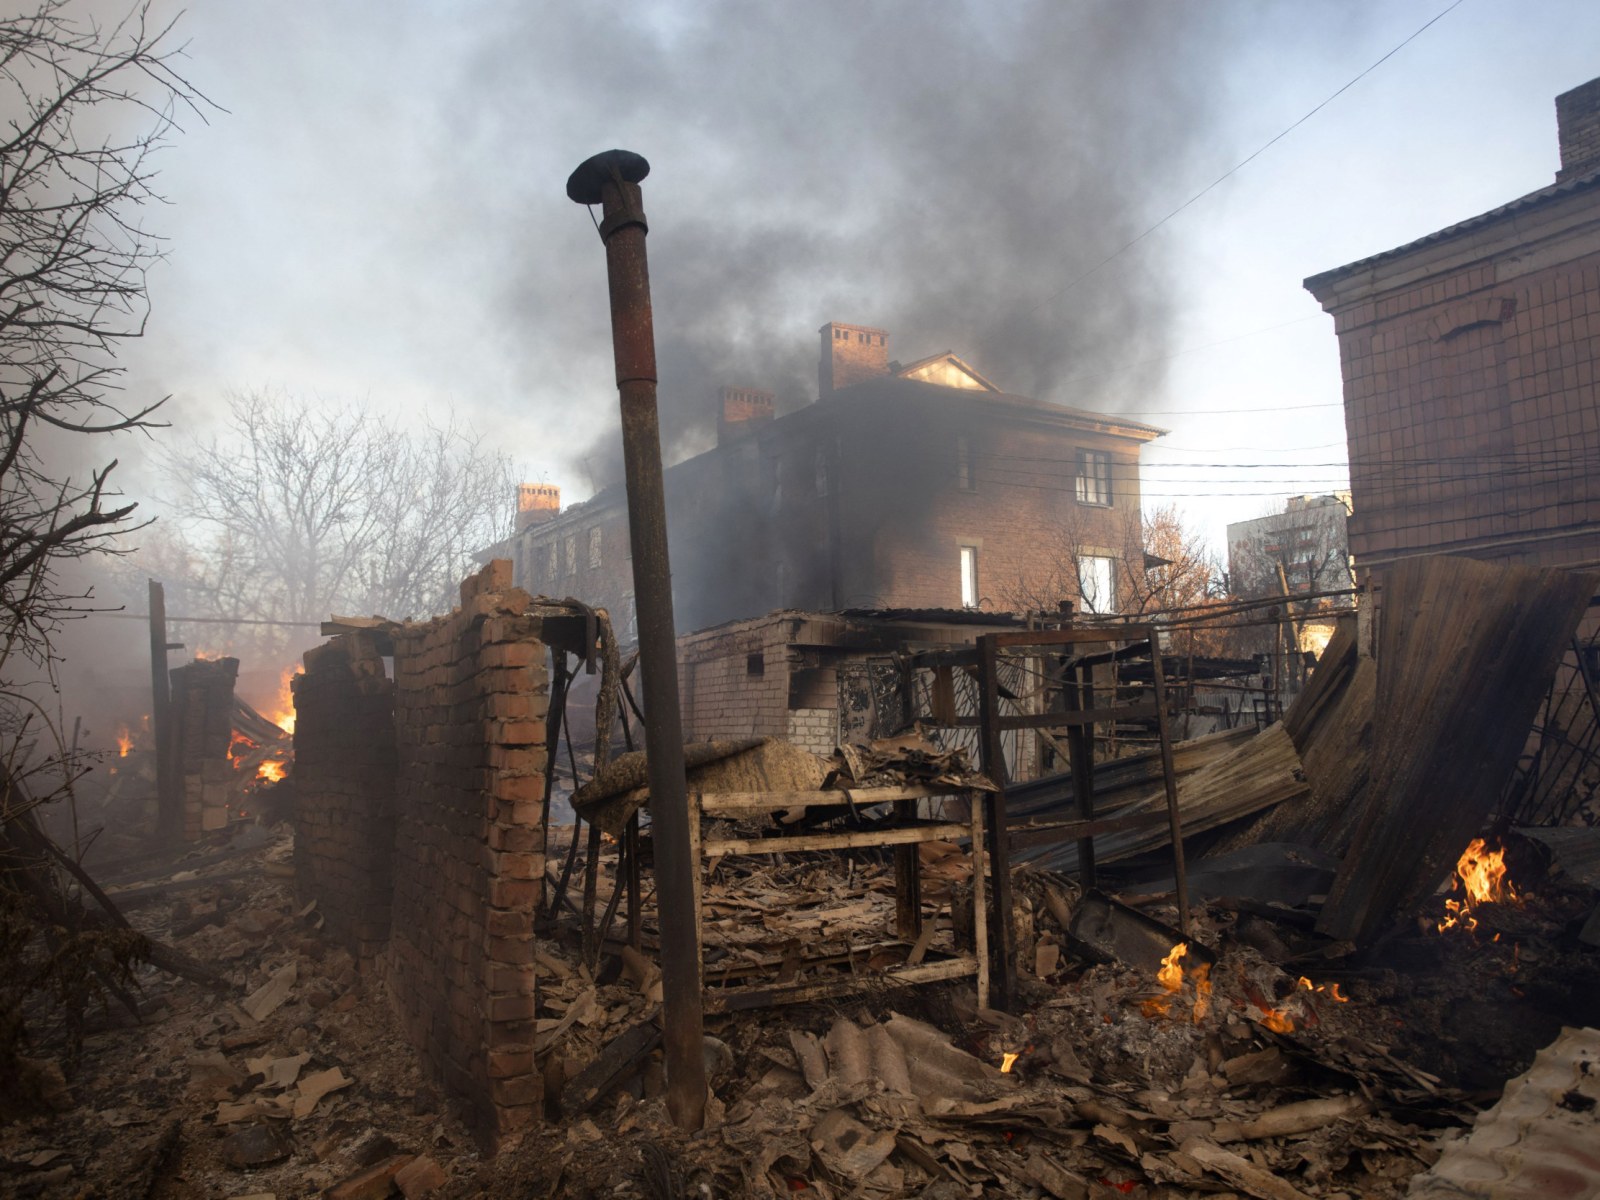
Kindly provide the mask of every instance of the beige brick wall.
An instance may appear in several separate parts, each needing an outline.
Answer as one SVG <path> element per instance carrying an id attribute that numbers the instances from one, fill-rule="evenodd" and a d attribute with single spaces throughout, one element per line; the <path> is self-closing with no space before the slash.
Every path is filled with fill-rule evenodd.
<path id="1" fill-rule="evenodd" d="M 1477 265 L 1376 297 L 1336 313 L 1345 393 L 1354 514 L 1350 523 L 1351 551 L 1362 566 L 1425 550 L 1462 553 L 1495 560 L 1558 563 L 1600 558 L 1600 539 L 1592 528 L 1600 519 L 1600 414 L 1596 388 L 1600 354 L 1600 253 L 1524 273 L 1515 261 Z"/>

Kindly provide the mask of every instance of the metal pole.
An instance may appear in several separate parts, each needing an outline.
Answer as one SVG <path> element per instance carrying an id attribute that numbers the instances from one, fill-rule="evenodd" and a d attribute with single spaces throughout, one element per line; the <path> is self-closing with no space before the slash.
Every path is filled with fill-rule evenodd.
<path id="1" fill-rule="evenodd" d="M 1152 682 L 1156 704 L 1160 751 L 1171 841 L 1176 894 L 1179 913 L 1179 929 L 1187 937 L 1190 933 L 1190 920 L 1184 848 L 1175 772 L 1167 723 L 1166 693 L 1159 631 L 1152 628 L 1149 633 L 1152 665 Z"/>
<path id="2" fill-rule="evenodd" d="M 647 228 L 639 183 L 650 171 L 641 155 L 613 149 L 590 158 L 575 170 L 567 182 L 567 196 L 578 204 L 602 204 L 601 238 L 606 248 L 617 381 L 619 391 L 643 695 L 663 981 L 663 1012 L 669 1112 L 678 1127 L 694 1132 L 703 1125 L 706 1085 L 704 1064 L 701 956 L 696 908 L 698 863 L 692 847 L 679 703 L 675 636 L 656 393 L 656 368 L 646 249 Z"/>
<path id="3" fill-rule="evenodd" d="M 998 983 L 999 1007 L 1004 1011 L 1011 1011 L 1017 1000 L 1017 979 L 1014 942 L 1015 931 L 1010 872 L 1010 841 L 1005 790 L 1008 784 L 1000 719 L 997 645 L 993 633 L 978 637 L 980 750 L 980 767 L 999 790 L 983 794 L 990 874 L 989 941 L 992 986 Z"/>
<path id="4" fill-rule="evenodd" d="M 179 647 L 167 641 L 163 583 L 153 580 L 148 580 L 148 616 L 151 662 L 152 704 L 152 731 L 156 748 L 157 798 L 157 831 L 160 836 L 176 840 L 181 837 L 183 826 L 181 804 L 173 758 L 175 744 L 170 717 L 170 689 L 167 651 Z"/>

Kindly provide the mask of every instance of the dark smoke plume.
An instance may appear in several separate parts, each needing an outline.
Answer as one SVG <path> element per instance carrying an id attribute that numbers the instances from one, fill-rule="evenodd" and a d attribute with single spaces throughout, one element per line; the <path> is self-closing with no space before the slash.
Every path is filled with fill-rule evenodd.
<path id="1" fill-rule="evenodd" d="M 525 189 L 549 161 L 549 141 L 571 146 L 571 164 L 614 143 L 646 154 L 655 169 L 646 185 L 665 447 L 669 461 L 710 444 L 716 391 L 723 383 L 771 387 L 785 410 L 816 398 L 817 327 L 831 318 L 888 328 L 891 357 L 904 361 L 954 349 L 1006 390 L 1082 407 L 1127 410 L 1159 382 L 1159 366 L 1124 367 L 1162 353 L 1173 307 L 1160 234 L 1058 295 L 1064 287 L 1149 226 L 1197 177 L 1188 164 L 1224 31 L 1212 6 L 1165 4 L 812 4 L 762 7 L 728 1 L 631 21 L 632 6 L 577 5 L 489 27 L 455 97 L 462 117 L 504 150 L 512 188 Z M 565 219 L 578 235 L 552 239 L 563 218 L 549 211 L 557 184 L 544 176 L 526 196 L 533 236 L 503 253 L 492 281 L 527 354 L 521 364 L 530 391 L 549 381 L 551 348 L 605 334 L 603 252 L 580 212 Z M 619 460 L 613 433 L 574 452 L 571 485 L 614 480 Z M 609 404 L 610 361 L 589 357 L 584 406 Z M 573 132 L 599 126 L 611 139 L 578 143 Z"/>

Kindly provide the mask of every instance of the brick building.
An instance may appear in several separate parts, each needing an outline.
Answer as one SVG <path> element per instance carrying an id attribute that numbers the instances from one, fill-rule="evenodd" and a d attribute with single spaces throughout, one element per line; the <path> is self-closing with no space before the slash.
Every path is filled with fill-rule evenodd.
<path id="1" fill-rule="evenodd" d="M 684 729 L 690 739 L 776 736 L 825 756 L 843 742 L 900 733 L 915 714 L 905 711 L 901 657 L 910 646 L 948 648 L 971 646 L 980 634 L 1019 628 L 1019 617 L 962 610 L 926 611 L 895 610 L 830 613 L 779 611 L 683 635 L 679 641 L 679 675 Z M 976 762 L 976 738 L 968 738 L 969 747 Z M 963 675 L 961 686 L 971 692 L 972 681 Z M 946 738 L 952 744 L 963 744 L 959 736 Z M 967 709 L 977 703 L 974 690 Z"/>
<path id="2" fill-rule="evenodd" d="M 1420 553 L 1450 553 L 1509 563 L 1568 565 L 1600 561 L 1600 419 L 1596 372 L 1600 362 L 1600 78 L 1556 98 L 1561 164 L 1555 183 L 1405 246 L 1308 278 L 1304 284 L 1333 317 L 1340 345 L 1353 503 L 1349 545 L 1358 569 L 1367 570 Z"/>
<path id="3" fill-rule="evenodd" d="M 1011 608 L 1020 597 L 1073 601 L 1111 612 L 1122 559 L 1138 552 L 1139 450 L 1164 431 L 1139 422 L 1008 395 L 950 352 L 903 365 L 889 360 L 886 331 L 831 322 L 820 329 L 819 400 L 778 417 L 771 392 L 725 387 L 719 399 L 716 447 L 667 469 L 665 481 L 678 627 L 690 631 L 779 609 L 912 608 Z M 519 497 L 520 527 L 512 538 L 485 553 L 514 560 L 516 583 L 533 593 L 580 599 L 609 608 L 624 639 L 632 633 L 632 579 L 625 496 L 617 486 L 559 512 L 553 488 Z M 1068 569 L 1063 570 L 1061 530 L 1071 530 Z"/>
<path id="4" fill-rule="evenodd" d="M 1348 588 L 1351 583 L 1347 529 L 1350 498 L 1349 493 L 1291 497 L 1282 512 L 1227 525 L 1229 584 L 1232 595 L 1252 599 L 1282 594 L 1285 587 L 1290 595 Z"/>

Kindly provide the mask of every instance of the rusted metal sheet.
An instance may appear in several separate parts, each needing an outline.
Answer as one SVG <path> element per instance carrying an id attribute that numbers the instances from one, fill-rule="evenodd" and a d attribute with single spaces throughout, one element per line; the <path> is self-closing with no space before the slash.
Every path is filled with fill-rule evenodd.
<path id="1" fill-rule="evenodd" d="M 1600 575 L 1552 569 L 1498 566 L 1453 556 L 1427 556 L 1398 562 L 1386 573 L 1378 643 L 1372 767 L 1364 808 L 1319 923 L 1319 931 L 1334 938 L 1367 941 L 1435 890 L 1492 811 L 1514 769 L 1541 699 L 1600 579 Z"/>

